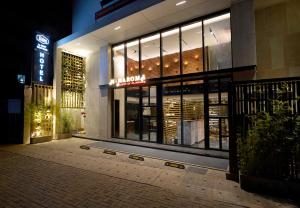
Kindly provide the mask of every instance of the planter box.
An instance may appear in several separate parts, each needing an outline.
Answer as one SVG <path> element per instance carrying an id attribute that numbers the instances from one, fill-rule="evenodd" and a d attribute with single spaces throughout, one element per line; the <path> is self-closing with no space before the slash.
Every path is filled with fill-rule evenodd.
<path id="1" fill-rule="evenodd" d="M 60 133 L 58 134 L 57 135 L 57 139 L 67 139 L 72 137 L 72 134 L 70 133 Z"/>
<path id="2" fill-rule="evenodd" d="M 298 199 L 299 198 L 300 188 L 300 182 L 296 182 L 279 180 L 262 178 L 253 176 L 249 176 L 240 174 L 239 177 L 240 185 L 241 189 L 252 192 L 262 193 L 264 194 L 282 196 Z"/>
<path id="3" fill-rule="evenodd" d="M 48 142 L 52 140 L 52 136 L 45 136 L 43 137 L 38 137 L 30 138 L 30 144 L 35 144 L 39 143 Z"/>

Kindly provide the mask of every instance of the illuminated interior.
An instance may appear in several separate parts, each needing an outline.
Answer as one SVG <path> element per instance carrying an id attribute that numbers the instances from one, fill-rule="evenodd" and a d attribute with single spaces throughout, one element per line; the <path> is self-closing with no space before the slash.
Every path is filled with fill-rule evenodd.
<path id="1" fill-rule="evenodd" d="M 114 112 L 114 125 L 113 133 L 115 137 L 168 144 L 190 146 L 200 148 L 205 148 L 205 131 L 208 131 L 209 148 L 228 150 L 228 137 L 229 131 L 227 113 L 228 94 L 220 89 L 220 85 L 211 87 L 218 93 L 211 93 L 203 88 L 204 80 L 192 80 L 185 82 L 176 82 L 165 84 L 153 84 L 141 87 L 137 86 L 128 86 L 124 89 L 114 89 L 114 98 L 113 102 Z M 145 75 L 146 80 L 157 79 L 168 77 L 171 81 L 173 76 L 189 75 L 214 70 L 232 68 L 231 47 L 230 12 L 218 16 L 189 23 L 160 32 L 138 38 L 128 42 L 115 45 L 112 50 L 113 58 L 113 78 L 117 79 L 140 75 Z M 205 115 L 205 93 L 209 94 L 208 111 Z M 209 129 L 205 130 L 205 118 L 207 118 Z M 161 119 L 162 133 L 160 136 L 159 123 Z M 219 103 L 219 96 L 223 99 Z"/>

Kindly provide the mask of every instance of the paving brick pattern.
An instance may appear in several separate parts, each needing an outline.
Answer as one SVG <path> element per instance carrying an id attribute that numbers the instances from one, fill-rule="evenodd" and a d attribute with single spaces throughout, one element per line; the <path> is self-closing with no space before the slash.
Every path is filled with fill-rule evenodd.
<path id="1" fill-rule="evenodd" d="M 105 154 L 98 149 L 83 150 L 78 146 L 92 142 L 88 140 L 76 139 L 69 139 L 34 145 L 19 145 L 0 147 L 0 207 L 57 207 L 62 208 L 71 207 L 187 207 L 296 207 L 291 201 L 275 199 L 241 191 L 237 183 L 225 180 L 225 172 L 186 165 L 186 169 L 182 170 L 164 166 L 164 161 L 147 158 L 143 161 L 137 161 L 129 159 L 127 154 L 118 152 L 116 156 Z"/>

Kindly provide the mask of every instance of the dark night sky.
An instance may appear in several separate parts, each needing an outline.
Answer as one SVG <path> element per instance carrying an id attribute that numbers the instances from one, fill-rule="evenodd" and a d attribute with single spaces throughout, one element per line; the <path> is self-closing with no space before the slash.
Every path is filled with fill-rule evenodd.
<path id="1" fill-rule="evenodd" d="M 6 77 L 8 78 L 5 84 L 15 85 L 16 74 L 26 74 L 30 69 L 31 62 L 32 42 L 33 32 L 36 30 L 51 36 L 52 41 L 56 41 L 70 34 L 71 34 L 72 18 L 72 0 L 41 0 L 17 1 L 9 0 L 7 4 L 1 8 L 2 23 L 1 28 L 2 38 L 4 34 L 4 41 L 2 45 L 6 49 L 4 54 L 2 56 L 2 68 L 5 72 Z"/>

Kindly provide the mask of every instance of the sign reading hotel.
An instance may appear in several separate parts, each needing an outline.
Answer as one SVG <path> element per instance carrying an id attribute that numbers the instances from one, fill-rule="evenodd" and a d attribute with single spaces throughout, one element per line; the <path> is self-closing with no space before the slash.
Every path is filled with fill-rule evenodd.
<path id="1" fill-rule="evenodd" d="M 49 64 L 49 58 L 50 42 L 50 38 L 45 35 L 41 33 L 37 32 L 35 33 L 34 60 L 34 64 L 33 81 L 38 83 L 41 84 L 48 84 L 49 80 L 48 76 Z"/>
<path id="2" fill-rule="evenodd" d="M 145 75 L 138 75 L 136 76 L 129 76 L 125 78 L 111 79 L 109 83 L 110 86 L 122 87 L 129 86 L 134 86 L 141 85 L 145 83 L 146 83 Z"/>

